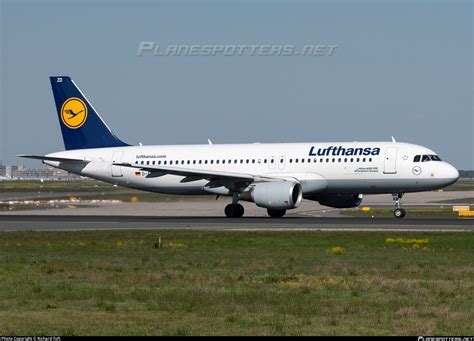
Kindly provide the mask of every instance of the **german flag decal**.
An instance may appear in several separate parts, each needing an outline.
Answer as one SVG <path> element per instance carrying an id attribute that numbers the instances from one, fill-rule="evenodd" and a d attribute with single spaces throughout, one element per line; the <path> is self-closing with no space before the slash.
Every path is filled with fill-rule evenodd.
<path id="1" fill-rule="evenodd" d="M 136 171 L 135 174 L 137 176 L 141 176 L 142 173 L 140 171 Z"/>

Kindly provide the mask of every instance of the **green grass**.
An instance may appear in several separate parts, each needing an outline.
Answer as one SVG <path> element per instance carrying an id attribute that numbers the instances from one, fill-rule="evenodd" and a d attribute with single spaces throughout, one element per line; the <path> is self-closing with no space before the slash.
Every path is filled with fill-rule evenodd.
<path id="1" fill-rule="evenodd" d="M 434 335 L 473 335 L 472 314 L 474 307 L 474 233 L 373 233 L 143 231 L 131 231 L 23 232 L 0 232 L 0 335 L 135 335 L 226 335 L 230 334 L 259 335 L 357 334 Z M 415 243 L 386 242 L 386 238 L 428 239 Z M 338 253 L 330 253 L 331 249 L 338 246 Z"/>
<path id="2" fill-rule="evenodd" d="M 0 212 L 16 211 L 27 210 L 33 210 L 40 209 L 41 207 L 35 204 L 8 204 L 0 203 Z"/>
<path id="3" fill-rule="evenodd" d="M 452 211 L 452 207 L 442 208 L 430 208 L 426 207 L 416 208 L 408 208 L 404 207 L 407 213 L 407 217 L 411 218 L 416 217 L 433 218 L 437 217 L 441 218 L 454 217 L 458 217 L 458 213 Z M 356 217 L 393 217 L 394 208 L 375 208 L 371 207 L 369 211 L 364 211 L 361 209 L 341 210 L 340 213 L 342 215 Z"/>

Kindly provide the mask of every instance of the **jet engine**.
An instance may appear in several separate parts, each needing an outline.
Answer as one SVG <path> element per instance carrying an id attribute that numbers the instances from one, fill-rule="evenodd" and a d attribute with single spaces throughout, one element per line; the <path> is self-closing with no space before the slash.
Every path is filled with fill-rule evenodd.
<path id="1" fill-rule="evenodd" d="M 336 208 L 351 208 L 359 206 L 362 202 L 363 196 L 362 194 L 325 194 L 323 195 L 313 196 L 305 198 L 311 200 L 318 201 L 322 205 L 331 207 Z"/>
<path id="2" fill-rule="evenodd" d="M 257 206 L 269 209 L 280 210 L 292 209 L 299 206 L 302 200 L 303 191 L 300 183 L 291 181 L 276 181 L 272 182 L 263 182 L 255 184 L 250 192 L 250 198 Z"/>

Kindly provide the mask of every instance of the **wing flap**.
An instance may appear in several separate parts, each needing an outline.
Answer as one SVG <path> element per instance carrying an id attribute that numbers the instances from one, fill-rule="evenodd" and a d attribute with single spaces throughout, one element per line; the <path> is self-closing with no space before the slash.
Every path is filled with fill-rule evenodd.
<path id="1" fill-rule="evenodd" d="M 250 183 L 255 181 L 256 177 L 252 175 L 243 173 L 229 172 L 206 170 L 192 169 L 176 167 L 134 165 L 129 163 L 115 163 L 112 165 L 119 166 L 136 168 L 153 173 L 155 172 L 160 173 L 182 176 L 184 176 L 183 182 L 190 182 L 205 179 L 209 180 L 218 179 L 222 179 L 240 181 L 246 181 Z"/>

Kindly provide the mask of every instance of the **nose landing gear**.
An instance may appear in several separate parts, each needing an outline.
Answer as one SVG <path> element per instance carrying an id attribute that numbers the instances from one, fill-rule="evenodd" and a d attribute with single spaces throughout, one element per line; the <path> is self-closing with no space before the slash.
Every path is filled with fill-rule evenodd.
<path id="1" fill-rule="evenodd" d="M 393 194 L 392 195 L 393 199 L 397 208 L 394 211 L 394 216 L 397 218 L 402 218 L 406 216 L 406 213 L 405 209 L 401 208 L 401 198 L 403 197 L 404 193 L 395 193 Z"/>

